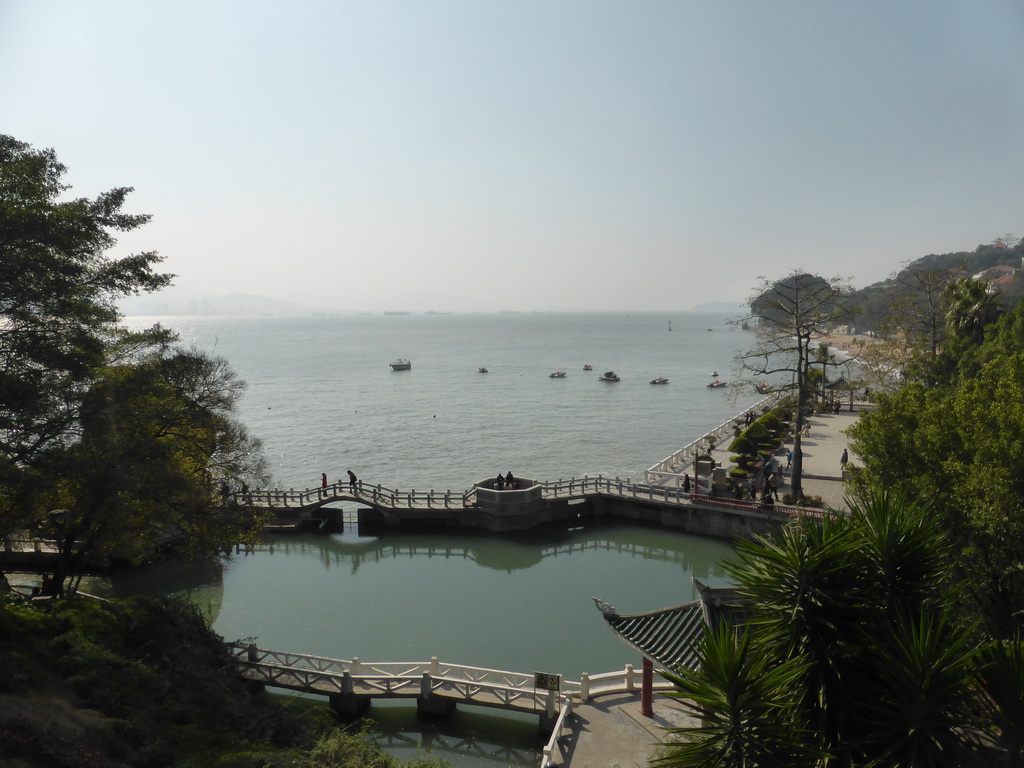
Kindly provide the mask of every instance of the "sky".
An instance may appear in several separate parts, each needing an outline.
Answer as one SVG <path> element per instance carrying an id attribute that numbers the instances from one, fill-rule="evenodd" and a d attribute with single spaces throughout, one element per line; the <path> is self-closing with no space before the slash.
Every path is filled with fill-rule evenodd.
<path id="1" fill-rule="evenodd" d="M 800 269 L 849 279 L 854 288 L 878 282 L 920 255 L 973 249 L 1008 233 L 1024 234 L 1024 4 L 1017 0 L 311 0 L 229 2 L 213 0 L 0 0 L 0 132 L 59 155 L 74 197 L 91 197 L 115 187 L 133 186 L 125 211 L 152 214 L 151 224 L 121 237 L 113 256 L 156 249 L 165 259 L 160 268 L 177 275 L 173 297 L 255 293 L 318 311 L 683 311 L 715 301 L 743 302 L 759 283 Z"/>

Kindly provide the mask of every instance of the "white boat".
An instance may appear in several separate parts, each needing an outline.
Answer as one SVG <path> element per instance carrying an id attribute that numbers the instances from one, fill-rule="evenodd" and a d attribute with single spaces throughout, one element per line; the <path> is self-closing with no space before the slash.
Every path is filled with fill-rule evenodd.
<path id="1" fill-rule="evenodd" d="M 394 362 L 390 363 L 390 367 L 391 367 L 393 371 L 406 370 L 411 370 L 411 361 L 406 359 L 399 359 Z"/>
<path id="2" fill-rule="evenodd" d="M 551 378 L 563 378 L 567 375 L 565 371 L 556 371 L 548 375 Z"/>
<path id="3" fill-rule="evenodd" d="M 666 378 L 660 376 L 655 378 L 650 381 L 651 384 L 667 384 L 669 380 Z"/>
<path id="4" fill-rule="evenodd" d="M 619 382 L 620 380 L 619 376 L 612 371 L 607 371 L 602 375 L 598 377 L 600 381 L 615 382 Z"/>

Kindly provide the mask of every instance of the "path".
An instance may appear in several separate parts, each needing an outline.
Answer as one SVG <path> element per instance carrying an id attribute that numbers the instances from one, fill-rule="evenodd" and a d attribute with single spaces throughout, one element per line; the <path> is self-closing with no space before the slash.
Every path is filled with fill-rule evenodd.
<path id="1" fill-rule="evenodd" d="M 560 749 L 553 757 L 552 764 L 564 768 L 644 768 L 656 752 L 660 743 L 667 738 L 666 728 L 694 725 L 698 722 L 687 717 L 676 702 L 662 694 L 655 694 L 653 719 L 640 715 L 639 694 L 621 694 L 597 698 L 578 706 L 566 726 L 566 735 L 559 743 Z M 843 484 L 839 465 L 843 449 L 848 447 L 845 431 L 860 416 L 860 410 L 810 417 L 811 435 L 802 440 L 804 455 L 804 494 L 821 496 L 824 503 L 837 508 L 845 508 Z M 728 462 L 727 451 L 716 450 L 715 458 L 724 464 Z M 785 454 L 791 444 L 782 447 L 777 455 L 785 466 Z M 850 461 L 857 462 L 851 451 Z"/>

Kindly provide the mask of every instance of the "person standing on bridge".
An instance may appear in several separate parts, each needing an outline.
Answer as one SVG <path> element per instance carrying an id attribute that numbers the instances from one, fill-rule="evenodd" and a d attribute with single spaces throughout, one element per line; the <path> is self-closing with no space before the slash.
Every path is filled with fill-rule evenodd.
<path id="1" fill-rule="evenodd" d="M 357 478 L 353 471 L 349 470 L 347 472 L 349 480 L 350 489 L 355 492 L 357 484 Z"/>
<path id="2" fill-rule="evenodd" d="M 321 487 L 325 489 L 326 489 L 328 484 L 327 477 L 326 473 L 322 473 L 321 478 Z"/>

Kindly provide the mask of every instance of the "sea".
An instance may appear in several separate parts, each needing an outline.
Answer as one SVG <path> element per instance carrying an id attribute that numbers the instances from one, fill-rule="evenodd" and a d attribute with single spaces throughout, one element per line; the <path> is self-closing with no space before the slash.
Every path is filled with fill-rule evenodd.
<path id="1" fill-rule="evenodd" d="M 463 491 L 499 473 L 543 481 L 596 475 L 640 479 L 645 470 L 758 400 L 757 392 L 705 387 L 715 377 L 727 381 L 734 356 L 750 344 L 749 333 L 729 323 L 730 315 L 695 313 L 543 313 L 275 316 L 182 316 L 126 318 L 129 328 L 159 323 L 179 333 L 181 343 L 225 358 L 247 386 L 238 416 L 264 444 L 276 488 L 307 488 L 319 485 L 323 472 L 332 483 L 353 471 L 362 481 L 400 490 Z M 399 358 L 411 360 L 411 370 L 393 371 L 389 364 Z M 612 384 L 598 379 L 605 371 L 614 371 L 622 380 Z M 667 385 L 649 384 L 658 375 L 670 379 Z M 566 371 L 565 378 L 549 378 L 554 371 Z"/>
<path id="2" fill-rule="evenodd" d="M 403 491 L 463 491 L 499 473 L 542 481 L 594 476 L 640 480 L 645 470 L 761 399 L 753 389 L 707 388 L 713 379 L 729 380 L 733 358 L 753 340 L 726 315 L 701 313 L 387 314 L 383 315 L 130 317 L 125 324 L 138 329 L 158 322 L 180 334 L 181 344 L 223 357 L 247 386 L 237 415 L 264 444 L 275 487 L 300 489 L 345 479 L 349 469 L 365 482 Z M 252 641 L 264 648 L 370 662 L 428 660 L 515 671 L 560 674 L 571 680 L 640 664 L 638 656 L 607 629 L 592 599 L 597 596 L 625 613 L 643 612 L 695 600 L 694 578 L 713 586 L 727 585 L 730 543 L 650 526 L 582 520 L 566 526 L 512 535 L 467 532 L 362 534 L 357 530 L 269 535 L 260 547 L 235 554 L 218 573 L 180 579 L 159 571 L 134 577 L 128 591 L 183 593 L 207 614 L 214 629 L 226 639 Z M 386 749 L 402 758 L 422 749 L 457 766 L 537 766 L 543 745 L 534 717 L 461 706 L 444 721 L 421 718 L 407 701 L 376 701 L 368 712 Z M 399 358 L 411 360 L 411 370 L 394 372 L 389 364 Z M 618 373 L 619 383 L 599 381 L 605 371 Z M 664 386 L 649 383 L 658 375 L 670 379 Z"/>

